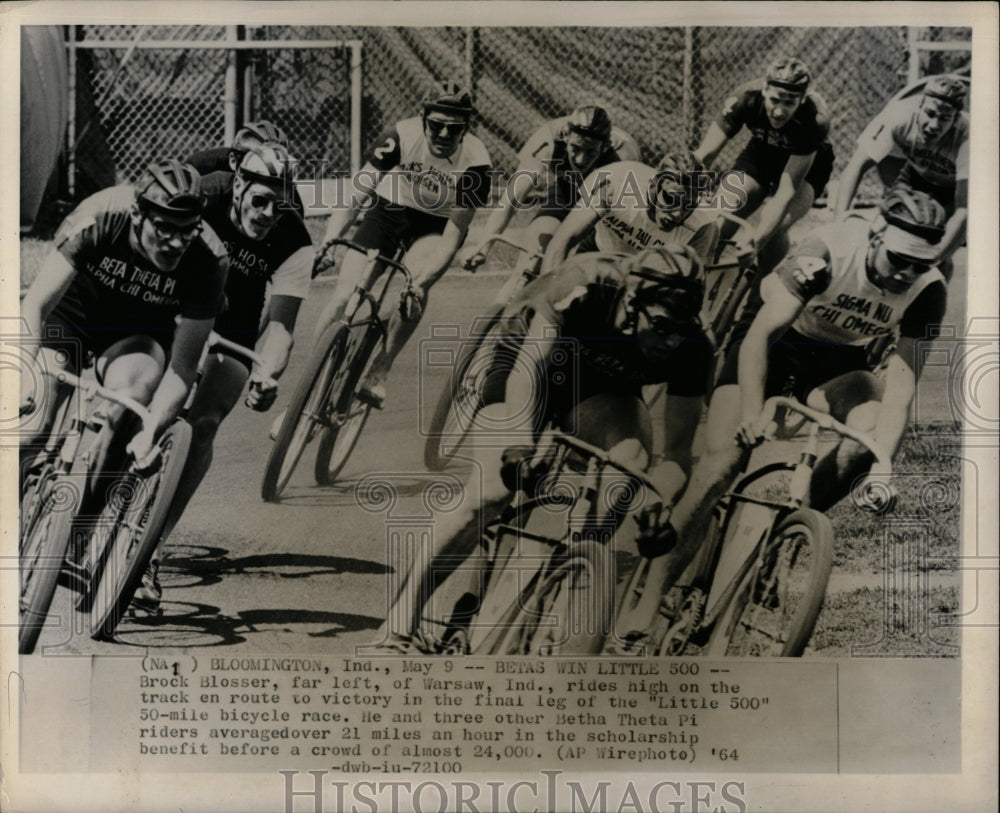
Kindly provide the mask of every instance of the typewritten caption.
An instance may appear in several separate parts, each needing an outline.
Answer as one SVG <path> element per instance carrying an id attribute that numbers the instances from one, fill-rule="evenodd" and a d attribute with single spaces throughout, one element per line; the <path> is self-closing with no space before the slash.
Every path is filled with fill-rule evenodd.
<path id="1" fill-rule="evenodd" d="M 704 662 L 687 660 L 439 659 L 190 658 L 175 658 L 146 658 L 130 678 L 133 689 L 119 699 L 131 700 L 134 713 L 118 717 L 117 737 L 133 746 L 132 757 L 145 770 L 248 770 L 287 760 L 289 767 L 352 775 L 372 773 L 457 774 L 559 765 L 570 770 L 616 769 L 713 771 L 726 767 L 743 771 L 769 770 L 778 760 L 795 772 L 837 770 L 837 672 L 835 664 Z M 796 682 L 784 680 L 789 668 L 798 669 Z"/>

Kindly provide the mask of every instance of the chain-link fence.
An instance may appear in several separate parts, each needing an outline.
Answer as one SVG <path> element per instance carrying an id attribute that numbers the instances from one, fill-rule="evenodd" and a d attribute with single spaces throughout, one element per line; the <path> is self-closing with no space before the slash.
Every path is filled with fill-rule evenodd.
<path id="1" fill-rule="evenodd" d="M 641 144 L 645 161 L 654 162 L 667 150 L 695 146 L 734 88 L 761 75 L 775 54 L 795 55 L 812 67 L 814 88 L 827 102 L 832 120 L 830 137 L 836 155 L 835 176 L 844 166 L 863 127 L 906 82 L 914 59 L 920 59 L 919 74 L 967 67 L 971 55 L 966 50 L 914 50 L 913 40 L 971 40 L 969 29 L 720 27 L 664 28 L 412 28 L 260 26 L 238 31 L 244 42 L 269 43 L 267 50 L 241 50 L 234 64 L 227 50 L 204 48 L 205 41 L 220 42 L 228 37 L 224 26 L 180 27 L 86 26 L 70 31 L 77 40 L 170 41 L 171 49 L 76 49 L 77 122 L 71 135 L 78 181 L 90 168 L 113 166 L 118 180 L 135 178 L 150 160 L 169 155 L 183 157 L 199 149 L 226 143 L 224 102 L 234 86 L 238 92 L 238 118 L 271 118 L 288 132 L 293 153 L 325 176 L 350 171 L 350 49 L 296 47 L 305 40 L 360 41 L 361 47 L 360 147 L 364 156 L 386 126 L 418 112 L 420 98 L 434 79 L 449 76 L 472 84 L 478 112 L 474 128 L 489 149 L 496 168 L 513 171 L 518 149 L 541 123 L 588 101 L 606 106 L 616 124 L 631 133 Z M 732 160 L 746 137 L 738 137 L 719 158 L 719 167 Z M 89 108 L 97 112 L 88 126 L 79 119 Z M 236 71 L 237 81 L 227 83 L 227 71 Z"/>

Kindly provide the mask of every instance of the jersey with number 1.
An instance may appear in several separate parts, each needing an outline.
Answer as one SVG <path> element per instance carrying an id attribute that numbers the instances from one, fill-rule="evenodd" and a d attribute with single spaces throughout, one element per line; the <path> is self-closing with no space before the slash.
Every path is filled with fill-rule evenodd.
<path id="1" fill-rule="evenodd" d="M 633 253 L 656 246 L 688 243 L 700 227 L 710 223 L 715 219 L 709 210 L 694 209 L 684 222 L 668 231 L 662 230 L 648 215 L 649 184 L 657 170 L 643 163 L 626 161 L 613 164 L 595 170 L 586 179 L 579 206 L 588 207 L 599 213 L 600 218 L 595 226 L 595 239 L 599 251 Z"/>
<path id="2" fill-rule="evenodd" d="M 416 117 L 397 122 L 395 128 L 380 141 L 368 163 L 383 174 L 374 190 L 380 197 L 390 202 L 437 216 L 448 217 L 454 209 L 472 208 L 486 204 L 490 190 L 490 158 L 487 149 L 476 136 L 466 133 L 455 153 L 448 158 L 436 157 L 431 153 L 424 135 L 422 117 Z"/>

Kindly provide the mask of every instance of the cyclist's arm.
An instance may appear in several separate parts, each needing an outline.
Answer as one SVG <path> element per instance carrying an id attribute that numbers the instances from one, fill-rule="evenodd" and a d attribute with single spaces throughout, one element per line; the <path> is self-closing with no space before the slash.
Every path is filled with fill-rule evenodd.
<path id="1" fill-rule="evenodd" d="M 875 161 L 858 147 L 855 151 L 839 179 L 836 200 L 834 210 L 834 218 L 838 220 L 844 216 L 849 209 L 860 182 L 865 173 L 875 165 Z"/>
<path id="2" fill-rule="evenodd" d="M 898 341 L 896 349 L 886 362 L 884 383 L 885 390 L 879 410 L 875 429 L 873 434 L 880 447 L 890 454 L 895 454 L 900 444 L 909 421 L 910 407 L 915 393 L 916 381 L 919 375 L 919 364 L 915 338 L 902 336 Z"/>
<path id="3" fill-rule="evenodd" d="M 375 189 L 385 172 L 375 168 L 371 163 L 366 163 L 359 172 L 352 177 L 350 187 L 350 201 L 345 207 L 342 200 L 329 218 L 323 238 L 323 242 L 336 238 L 343 238 L 355 220 L 359 212 L 368 206 L 375 198 Z"/>
<path id="4" fill-rule="evenodd" d="M 761 428 L 756 425 L 763 407 L 768 365 L 768 354 L 770 345 L 782 336 L 805 306 L 805 302 L 794 295 L 778 278 L 775 272 L 762 281 L 762 292 L 766 289 L 765 301 L 756 315 L 739 350 L 738 370 L 742 415 L 740 437 L 744 442 L 751 443 L 759 437 Z"/>
<path id="5" fill-rule="evenodd" d="M 270 283 L 271 288 L 268 304 L 256 346 L 257 351 L 263 358 L 263 365 L 253 370 L 254 378 L 278 379 L 286 368 L 293 345 L 293 334 L 300 306 L 309 289 L 313 256 L 312 245 L 306 245 L 301 247 L 284 260 L 276 270 Z"/>
<path id="6" fill-rule="evenodd" d="M 717 122 L 712 122 L 705 134 L 700 145 L 693 152 L 696 159 L 707 169 L 711 167 L 720 152 L 730 138 Z"/>
<path id="7" fill-rule="evenodd" d="M 502 233 L 507 227 L 516 211 L 526 207 L 531 199 L 531 194 L 541 176 L 542 168 L 541 164 L 536 162 L 519 166 L 508 182 L 505 193 L 501 195 L 499 202 L 491 213 L 485 225 L 485 234 L 490 235 Z"/>
<path id="8" fill-rule="evenodd" d="M 764 246 L 777 230 L 781 224 L 788 206 L 794 197 L 797 190 L 804 180 L 812 164 L 815 152 L 805 155 L 790 155 L 783 169 L 775 194 L 762 206 L 755 241 L 758 251 Z"/>
<path id="9" fill-rule="evenodd" d="M 598 222 L 602 215 L 601 211 L 596 209 L 593 201 L 586 205 L 579 203 L 572 209 L 555 231 L 545 251 L 539 273 L 547 273 L 562 264 L 567 258 L 571 250 L 588 232 L 592 226 Z"/>
<path id="10" fill-rule="evenodd" d="M 538 406 L 538 398 L 544 395 L 544 373 L 553 349 L 557 330 L 551 319 L 537 311 L 528 325 L 528 330 L 506 381 L 504 402 L 505 416 L 504 427 L 509 426 L 511 431 L 522 430 L 529 433 L 533 427 L 518 425 L 517 421 L 525 416 L 534 417 Z M 512 439 L 511 443 L 532 441 L 528 438 Z"/>
<path id="11" fill-rule="evenodd" d="M 154 429 L 156 433 L 170 423 L 179 411 L 195 379 L 202 350 L 214 325 L 214 318 L 200 319 L 181 317 L 175 330 L 169 365 L 164 373 L 149 405 L 149 410 L 154 420 Z"/>
<path id="12" fill-rule="evenodd" d="M 968 179 L 961 179 L 957 181 L 955 200 L 955 210 L 947 222 L 944 235 L 941 241 L 939 253 L 937 259 L 939 263 L 949 260 L 954 253 L 966 240 L 966 228 L 968 212 Z"/>

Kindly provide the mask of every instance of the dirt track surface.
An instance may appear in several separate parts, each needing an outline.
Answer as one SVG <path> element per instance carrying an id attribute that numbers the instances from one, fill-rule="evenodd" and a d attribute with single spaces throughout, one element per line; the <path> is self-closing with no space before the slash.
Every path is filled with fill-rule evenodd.
<path id="1" fill-rule="evenodd" d="M 355 648 L 371 642 L 386 613 L 391 580 L 399 574 L 390 564 L 387 540 L 392 529 L 421 530 L 431 523 L 425 501 L 426 487 L 443 479 L 423 469 L 421 428 L 426 428 L 433 403 L 445 382 L 446 368 L 419 363 L 432 330 L 453 325 L 462 337 L 475 317 L 485 312 L 503 279 L 495 274 L 473 276 L 453 268 L 435 289 L 423 325 L 398 360 L 390 379 L 385 410 L 373 415 L 337 486 L 320 488 L 312 480 L 312 451 L 308 449 L 280 504 L 266 504 L 260 500 L 260 482 L 271 442 L 267 434 L 275 414 L 286 404 L 310 348 L 314 321 L 331 288 L 329 282 L 317 281 L 302 309 L 294 352 L 275 408 L 263 415 L 237 405 L 218 434 L 213 467 L 171 539 L 161 576 L 165 592 L 162 619 L 123 622 L 116 642 L 95 642 L 87 636 L 85 618 L 73 612 L 69 593 L 60 587 L 38 649 L 52 655 L 83 654 L 136 655 L 181 647 L 212 654 L 285 653 L 355 653 Z M 928 368 L 918 394 L 921 420 L 952 420 L 945 367 Z M 363 477 L 387 480 L 396 497 L 392 509 L 360 503 L 355 491 Z M 952 285 L 952 324 L 963 324 L 964 274 Z M 448 483 L 463 481 L 469 469 L 457 466 L 447 471 Z"/>

